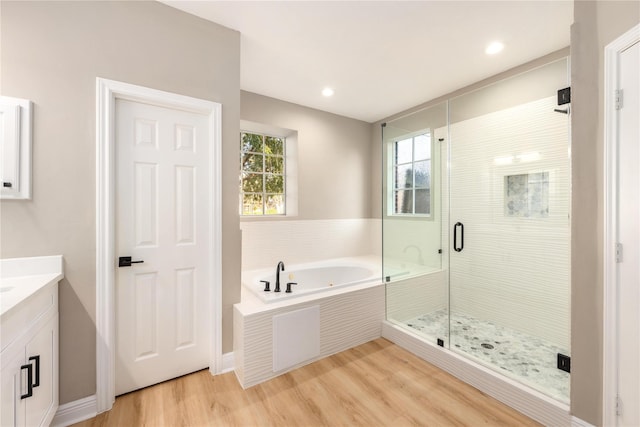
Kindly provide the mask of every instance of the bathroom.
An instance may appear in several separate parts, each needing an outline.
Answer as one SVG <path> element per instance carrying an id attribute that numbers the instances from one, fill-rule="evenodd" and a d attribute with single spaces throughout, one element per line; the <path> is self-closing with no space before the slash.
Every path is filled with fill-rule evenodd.
<path id="1" fill-rule="evenodd" d="M 241 271 L 255 259 L 259 246 L 245 244 L 245 239 L 274 239 L 285 247 L 287 231 L 279 228 L 290 222 L 290 227 L 315 224 L 302 231 L 324 238 L 348 229 L 348 246 L 327 238 L 326 245 L 312 245 L 281 256 L 270 250 L 264 266 L 256 263 L 249 268 L 275 267 L 278 261 L 293 265 L 328 256 L 340 257 L 382 252 L 382 188 L 382 132 L 379 122 L 371 125 L 322 113 L 308 120 L 304 109 L 294 108 L 287 103 L 240 90 L 240 36 L 235 32 L 200 21 L 160 4 L 66 4 L 40 8 L 33 4 L 2 4 L 2 94 L 34 100 L 34 199 L 26 203 L 2 202 L 2 258 L 64 254 L 65 277 L 60 284 L 60 404 L 66 404 L 94 396 L 98 386 L 96 376 L 97 309 L 96 300 L 95 76 L 100 76 L 200 98 L 214 99 L 225 107 L 222 117 L 222 165 L 238 164 L 238 138 L 241 121 L 266 124 L 298 133 L 298 216 L 294 219 L 269 220 L 274 235 L 256 235 L 264 221 L 260 219 L 239 220 L 238 213 L 238 168 L 222 168 L 222 353 L 233 352 L 233 305 L 241 301 Z M 592 332 L 601 329 L 601 285 L 598 281 L 597 202 L 592 190 L 601 185 L 592 172 L 599 163 L 595 154 L 603 142 L 596 140 L 598 111 L 583 99 L 574 101 L 571 131 L 572 144 L 571 341 L 572 370 L 570 407 L 573 415 L 595 425 L 602 416 L 601 385 L 593 377 L 602 370 L 602 340 Z M 592 63 L 601 48 L 638 19 L 633 5 L 623 2 L 610 5 L 576 2 L 570 53 L 572 89 L 598 99 L 597 87 L 591 87 L 590 81 L 601 72 L 601 63 Z M 317 138 L 312 147 L 328 146 L 340 153 L 329 173 L 313 159 L 323 159 L 327 151 L 302 146 L 302 138 Z M 192 70 L 182 75 L 167 64 L 166 57 L 178 58 Z M 181 50 L 180 42 L 196 51 L 215 50 L 218 55 L 202 58 Z M 330 206 L 308 193 L 308 189 L 337 202 Z M 353 195 L 335 190 L 346 183 Z M 144 18 L 151 13 L 154 19 L 152 27 Z M 318 176 L 324 177 L 326 185 L 317 186 Z M 105 22 L 123 30 L 114 33 Z M 322 129 L 320 119 L 332 124 Z M 418 257 L 416 250 L 409 250 L 407 255 Z M 138 25 L 148 26 L 147 31 L 138 31 Z M 63 98 L 65 108 L 55 108 Z M 92 61 L 86 60 L 87 52 L 91 52 Z M 594 17 L 602 16 L 606 24 Z"/>
<path id="2" fill-rule="evenodd" d="M 298 338 L 291 338 L 301 353 L 298 359 L 278 347 L 277 336 L 295 336 L 295 331 L 277 332 L 269 320 L 289 311 L 300 317 L 286 323 L 314 325 L 313 311 L 307 319 L 300 311 L 313 309 L 313 302 L 290 298 L 308 294 L 300 272 L 290 272 L 302 265 L 315 269 L 326 264 L 364 267 L 369 259 L 375 288 L 383 276 L 386 287 L 386 320 L 382 336 L 390 324 L 423 336 L 430 343 L 452 349 L 465 349 L 459 353 L 480 363 L 536 390 L 566 406 L 569 402 L 569 373 L 556 367 L 557 353 L 570 357 L 569 196 L 569 117 L 558 103 L 557 92 L 569 86 L 568 50 L 564 49 L 459 92 L 456 96 L 403 112 L 368 127 L 356 127 L 359 123 L 243 91 L 240 108 L 245 132 L 252 132 L 252 122 L 273 125 L 270 135 L 292 135 L 295 157 L 287 155 L 287 164 L 296 163 L 299 212 L 314 212 L 322 220 L 298 215 L 290 219 L 243 216 L 241 223 L 243 243 L 243 298 L 234 315 L 241 328 L 234 329 L 236 371 L 242 384 L 249 387 L 287 370 L 276 359 L 276 354 L 286 354 L 290 368 L 337 352 L 336 342 L 350 348 L 372 339 L 379 317 L 382 289 L 361 289 L 360 278 L 347 279 L 360 294 L 350 312 L 351 334 L 336 335 L 337 325 L 344 327 L 346 320 L 328 301 L 333 297 L 326 297 L 320 311 L 333 313 L 324 323 L 336 325 L 320 331 L 315 350 L 302 348 L 313 327 L 305 327 Z M 408 215 L 397 194 L 406 185 L 392 182 L 399 179 L 389 160 L 400 155 L 388 145 L 426 132 L 431 142 L 425 141 L 431 182 L 430 215 Z M 470 255 L 475 265 L 454 259 L 467 253 L 448 246 L 453 237 L 458 245 L 481 246 L 469 230 L 479 227 L 485 244 Z M 490 345 L 476 355 L 463 339 L 470 328 Z M 521 202 L 522 194 L 509 197 L 515 181 L 528 176 L 529 199 Z M 330 174 L 323 175 L 323 162 L 310 162 L 328 153 L 335 153 Z M 309 185 L 301 179 L 322 175 L 322 187 L 316 183 L 311 197 L 303 198 Z M 465 222 L 467 235 L 457 237 L 448 232 L 458 220 Z M 335 193 L 336 204 L 306 207 L 326 199 L 317 195 L 326 192 Z M 336 272 L 327 272 L 329 293 L 334 294 L 339 286 Z M 473 180 L 483 187 L 468 188 L 468 179 L 459 174 L 469 170 L 479 171 Z M 282 260 L 287 268 L 277 274 L 279 294 L 274 291 L 276 278 L 273 269 Z M 273 338 L 273 350 L 252 344 L 263 341 L 257 338 Z M 382 206 L 371 206 L 371 194 L 381 194 Z M 467 162 L 458 169 L 447 170 L 447 163 Z M 517 201 L 526 212 L 506 208 Z M 368 204 L 373 213 L 368 216 L 358 204 Z M 373 191 L 367 192 L 366 176 L 371 176 Z M 474 326 L 472 315 L 489 323 Z M 299 286 L 288 286 L 285 294 L 285 283 L 300 281 Z M 485 170 L 480 167 L 488 156 L 492 157 Z M 326 219 L 331 214 L 352 219 Z M 331 189 L 343 188 L 348 197 Z M 542 412 L 553 413 L 557 408 L 544 408 Z M 543 183 L 535 182 L 537 176 L 545 176 Z M 349 196 L 361 193 L 369 194 L 362 198 Z M 456 331 L 453 323 L 465 321 Z M 267 302 L 250 303 L 256 297 Z M 351 206 L 352 213 L 340 213 Z M 543 255 L 534 248 L 545 248 Z M 382 269 L 375 266 L 382 258 Z M 287 196 L 287 211 L 292 203 Z"/>

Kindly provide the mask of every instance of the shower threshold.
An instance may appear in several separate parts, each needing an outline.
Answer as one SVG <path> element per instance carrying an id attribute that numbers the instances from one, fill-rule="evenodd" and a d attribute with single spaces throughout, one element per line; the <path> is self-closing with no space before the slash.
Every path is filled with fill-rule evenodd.
<path id="1" fill-rule="evenodd" d="M 466 356 L 477 362 L 541 392 L 563 403 L 569 403 L 570 374 L 557 368 L 557 353 L 569 355 L 567 350 L 559 347 L 545 340 L 484 321 L 465 314 L 452 313 L 450 320 L 448 310 L 443 309 L 397 323 L 413 331 L 417 331 L 429 341 L 435 344 L 438 338 L 444 340 L 446 346 L 450 322 L 451 331 L 449 346 L 450 350 Z"/>

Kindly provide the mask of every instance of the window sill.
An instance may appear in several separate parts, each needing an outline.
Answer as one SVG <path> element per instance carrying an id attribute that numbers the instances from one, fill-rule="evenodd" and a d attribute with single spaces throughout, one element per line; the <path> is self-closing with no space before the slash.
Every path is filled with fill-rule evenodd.
<path id="1" fill-rule="evenodd" d="M 249 222 L 270 221 L 278 221 L 290 219 L 293 219 L 297 217 L 297 215 L 277 214 L 279 215 L 262 215 L 260 216 L 240 215 L 240 222 Z"/>

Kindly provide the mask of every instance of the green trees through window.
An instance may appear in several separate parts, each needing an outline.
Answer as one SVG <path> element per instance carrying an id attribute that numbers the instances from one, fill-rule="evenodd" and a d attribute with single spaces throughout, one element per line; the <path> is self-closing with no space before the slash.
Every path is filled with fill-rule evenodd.
<path id="1" fill-rule="evenodd" d="M 240 140 L 241 146 L 241 159 L 240 194 L 241 202 L 240 215 L 278 215 L 285 214 L 285 138 L 275 137 L 254 133 L 242 132 Z"/>

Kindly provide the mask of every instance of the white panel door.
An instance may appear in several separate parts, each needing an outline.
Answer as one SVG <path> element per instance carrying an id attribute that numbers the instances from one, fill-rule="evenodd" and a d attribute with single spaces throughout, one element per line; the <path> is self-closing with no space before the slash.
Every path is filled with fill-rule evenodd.
<path id="1" fill-rule="evenodd" d="M 209 246 L 210 221 L 209 152 L 210 139 L 207 116 L 119 99 L 116 103 L 116 199 L 117 257 L 131 256 L 133 261 L 144 261 L 117 268 L 116 299 L 116 396 L 128 392 L 205 368 L 209 361 L 209 317 L 207 311 L 211 279 L 209 267 L 213 250 Z"/>
<path id="2" fill-rule="evenodd" d="M 638 170 L 640 163 L 640 110 L 639 106 L 640 90 L 640 42 L 620 54 L 620 87 L 623 92 L 623 104 L 619 111 L 618 204 L 618 235 L 617 240 L 623 247 L 622 262 L 617 264 L 619 281 L 618 286 L 618 342 L 619 348 L 618 379 L 619 411 L 618 426 L 640 426 L 640 174 Z"/>

